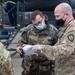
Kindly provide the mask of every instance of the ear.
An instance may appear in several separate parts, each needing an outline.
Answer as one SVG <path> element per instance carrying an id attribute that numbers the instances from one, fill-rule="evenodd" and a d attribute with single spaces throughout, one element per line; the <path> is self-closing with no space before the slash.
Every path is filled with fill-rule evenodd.
<path id="1" fill-rule="evenodd" d="M 48 20 L 48 16 L 44 14 L 43 16 L 44 20 Z"/>
<path id="2" fill-rule="evenodd" d="M 68 17 L 69 13 L 67 11 L 65 14 L 65 17 Z"/>
<path id="3" fill-rule="evenodd" d="M 43 19 L 45 19 L 45 16 L 43 16 Z"/>

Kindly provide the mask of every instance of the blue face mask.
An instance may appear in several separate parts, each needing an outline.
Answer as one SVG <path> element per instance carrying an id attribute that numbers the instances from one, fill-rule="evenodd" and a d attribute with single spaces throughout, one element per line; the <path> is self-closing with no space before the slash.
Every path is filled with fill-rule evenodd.
<path id="1" fill-rule="evenodd" d="M 39 24 L 40 25 L 34 26 L 39 30 L 45 29 L 44 28 L 44 23 L 43 22 Z"/>

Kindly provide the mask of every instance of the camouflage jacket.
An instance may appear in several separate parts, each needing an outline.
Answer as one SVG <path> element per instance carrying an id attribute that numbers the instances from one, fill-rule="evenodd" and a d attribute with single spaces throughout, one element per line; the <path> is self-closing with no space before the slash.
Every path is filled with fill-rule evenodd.
<path id="1" fill-rule="evenodd" d="M 9 52 L 5 49 L 4 45 L 0 43 L 0 75 L 15 75 L 12 62 L 10 56 Z"/>
<path id="2" fill-rule="evenodd" d="M 73 20 L 66 26 L 68 27 L 66 27 L 62 30 L 61 31 L 60 33 L 59 31 L 59 35 L 57 44 L 53 46 L 47 45 L 41 45 L 39 49 L 42 51 L 40 53 L 46 54 L 45 55 L 49 60 L 53 59 L 51 60 L 55 60 L 55 75 L 75 75 L 75 45 L 74 47 L 75 43 L 75 20 Z"/>
<path id="3" fill-rule="evenodd" d="M 21 40 L 19 42 L 19 46 L 20 46 L 25 43 L 33 45 L 36 44 L 47 44 L 45 45 L 51 44 L 49 45 L 54 44 L 57 42 L 57 34 L 58 32 L 57 27 L 56 29 L 53 25 L 49 24 L 46 20 L 46 23 L 47 27 L 45 29 L 41 30 L 36 29 L 33 25 L 33 24 L 28 25 L 25 29 L 26 30 L 22 33 L 21 38 Z"/>
<path id="4" fill-rule="evenodd" d="M 57 35 L 58 31 L 57 28 L 56 28 L 52 25 L 47 22 L 49 21 L 45 21 L 47 26 L 45 29 L 41 30 L 36 29 L 33 24 L 28 25 L 25 29 L 26 30 L 22 33 L 21 38 L 21 40 L 19 42 L 19 46 L 22 46 L 24 44 L 28 44 L 32 45 L 39 44 L 52 45 L 56 43 L 57 41 Z M 43 54 L 40 56 L 45 56 Z M 30 57 L 31 59 L 31 56 Z M 28 58 L 29 58 L 29 57 L 28 56 Z"/>
<path id="5" fill-rule="evenodd" d="M 57 28 L 56 28 L 52 25 L 47 22 L 46 23 L 47 27 L 45 29 L 41 30 L 37 30 L 33 25 L 33 24 L 28 25 L 25 29 L 26 30 L 22 33 L 21 38 L 21 40 L 19 42 L 19 46 L 21 46 L 25 43 L 33 45 L 35 44 L 39 44 L 52 45 L 56 43 L 57 41 L 57 35 L 58 31 Z M 34 69 L 40 67 L 40 70 L 38 69 L 39 72 L 37 73 L 39 73 L 43 70 L 49 73 L 50 74 L 50 65 L 48 64 L 52 63 L 42 54 L 43 55 L 35 56 L 37 55 L 28 56 L 24 54 L 23 61 L 24 59 L 24 63 L 22 63 L 22 68 L 26 71 L 28 72 L 30 69 L 31 64 L 33 66 L 32 69 Z M 45 57 L 43 58 L 48 60 L 46 60 L 44 62 L 40 60 L 40 57 Z M 47 71 L 48 69 L 49 71 L 49 72 Z"/>

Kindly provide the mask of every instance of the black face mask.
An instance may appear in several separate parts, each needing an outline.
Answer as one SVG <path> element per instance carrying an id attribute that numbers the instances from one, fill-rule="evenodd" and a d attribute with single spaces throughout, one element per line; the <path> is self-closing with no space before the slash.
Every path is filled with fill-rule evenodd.
<path id="1" fill-rule="evenodd" d="M 56 25 L 59 26 L 63 26 L 65 22 L 63 19 L 59 19 L 61 20 L 55 20 Z"/>

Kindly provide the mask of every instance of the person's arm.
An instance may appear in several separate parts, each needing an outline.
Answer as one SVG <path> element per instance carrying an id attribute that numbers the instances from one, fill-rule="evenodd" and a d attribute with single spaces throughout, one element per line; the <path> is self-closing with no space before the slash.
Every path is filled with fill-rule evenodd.
<path id="1" fill-rule="evenodd" d="M 53 46 L 47 45 L 34 45 L 32 48 L 33 51 L 39 54 L 43 54 L 50 60 L 56 60 L 57 58 L 60 59 L 64 59 L 69 57 L 74 51 L 74 47 L 72 45 L 64 44 L 61 44 Z"/>
<path id="2" fill-rule="evenodd" d="M 26 31 L 24 31 L 21 36 L 21 40 L 19 40 L 17 50 L 17 52 L 21 54 L 20 55 L 22 58 L 24 55 L 23 51 L 21 50 L 20 49 L 21 46 L 22 48 L 23 44 L 27 44 L 27 35 Z M 20 52 L 18 52 L 18 51 L 19 51 Z"/>
<path id="3" fill-rule="evenodd" d="M 24 33 L 21 34 L 21 38 L 18 42 L 18 44 L 16 50 L 20 55 L 22 58 L 24 55 L 23 51 L 20 50 L 20 47 L 23 47 L 23 44 L 27 44 L 28 43 L 27 39 L 28 41 L 27 34 L 26 30 L 22 32 Z"/>
<path id="4" fill-rule="evenodd" d="M 0 68 L 1 66 L 0 71 L 0 75 L 6 74 L 7 75 L 15 75 L 15 74 L 12 61 L 10 56 L 10 52 L 6 50 L 5 46 L 1 43 L 0 44 Z M 4 70 L 5 70 L 5 71 L 4 72 Z"/>
<path id="5" fill-rule="evenodd" d="M 71 29 L 67 32 L 65 34 L 64 39 L 62 36 L 63 40 L 63 41 L 60 39 L 62 42 L 59 43 L 59 42 L 55 45 L 54 46 L 46 45 L 34 45 L 32 49 L 33 51 L 39 53 L 39 54 L 43 53 L 47 58 L 53 60 L 54 59 L 55 61 L 56 58 L 60 59 L 64 59 L 69 57 L 74 51 L 75 49 L 75 44 L 74 46 L 75 40 L 75 29 L 74 31 L 72 27 L 72 31 Z"/>
<path id="6" fill-rule="evenodd" d="M 29 31 L 32 26 L 32 24 L 30 24 L 26 27 L 25 28 L 22 34 L 21 33 L 21 38 L 18 42 L 18 46 L 22 46 L 24 44 L 28 44 L 29 42 L 28 41 L 29 35 Z"/>
<path id="7" fill-rule="evenodd" d="M 27 32 L 25 31 L 23 31 L 22 35 L 21 33 L 21 38 L 18 42 L 18 45 L 16 46 L 22 46 L 23 44 L 27 44 L 28 43 Z"/>

